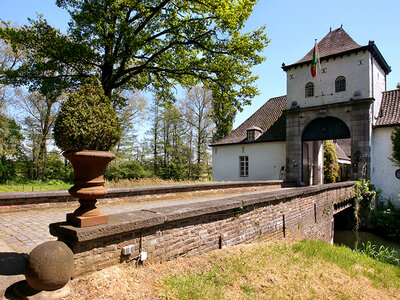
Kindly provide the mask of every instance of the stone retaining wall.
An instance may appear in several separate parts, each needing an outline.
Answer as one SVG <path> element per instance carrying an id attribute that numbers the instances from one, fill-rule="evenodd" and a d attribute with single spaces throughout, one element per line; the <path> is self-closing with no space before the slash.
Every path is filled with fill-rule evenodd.
<path id="1" fill-rule="evenodd" d="M 354 181 L 317 186 L 297 188 L 290 188 L 254 194 L 236 196 L 226 199 L 172 206 L 132 212 L 109 215 L 109 224 L 83 228 L 78 228 L 62 223 L 50 224 L 50 233 L 71 247 L 75 257 L 75 276 L 94 271 L 131 259 L 137 259 L 141 251 L 147 252 L 149 261 L 162 261 L 185 255 L 195 255 L 215 249 L 251 241 L 261 237 L 272 239 L 278 239 L 296 236 L 319 239 L 330 242 L 333 236 L 333 205 L 352 195 Z M 129 256 L 122 255 L 122 246 L 135 245 L 135 252 Z"/>

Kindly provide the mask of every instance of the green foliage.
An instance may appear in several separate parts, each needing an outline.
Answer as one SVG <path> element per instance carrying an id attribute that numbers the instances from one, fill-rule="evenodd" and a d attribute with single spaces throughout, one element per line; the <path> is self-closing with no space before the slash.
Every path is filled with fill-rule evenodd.
<path id="1" fill-rule="evenodd" d="M 52 151 L 47 155 L 46 160 L 46 164 L 43 170 L 42 179 L 48 184 L 62 184 L 59 182 L 72 182 L 73 178 L 73 170 L 71 164 L 62 158 L 56 151 Z"/>
<path id="2" fill-rule="evenodd" d="M 174 90 L 177 85 L 187 88 L 200 84 L 213 92 L 213 97 L 218 103 L 214 116 L 224 118 L 217 126 L 220 137 L 230 131 L 236 110 L 241 110 L 242 106 L 250 104 L 250 100 L 259 93 L 255 85 L 257 76 L 252 75 L 251 68 L 265 60 L 260 54 L 269 42 L 263 27 L 248 33 L 243 33 L 244 25 L 258 0 L 234 1 L 219 1 L 213 0 L 195 1 L 179 0 L 129 1 L 113 0 L 107 1 L 89 0 L 85 1 L 65 0 L 57 0 L 57 5 L 68 11 L 71 17 L 67 34 L 62 33 L 48 24 L 44 18 L 31 21 L 31 25 L 13 28 L 4 22 L 5 28 L 0 28 L 0 37 L 6 40 L 16 49 L 26 52 L 27 56 L 17 69 L 7 73 L 7 78 L 13 78 L 13 82 L 51 89 L 77 86 L 80 81 L 91 74 L 98 74 L 106 96 L 110 97 L 115 105 L 125 100 L 114 91 L 118 89 L 139 90 L 151 89 L 162 99 L 170 102 L 174 97 Z"/>
<path id="3" fill-rule="evenodd" d="M 377 195 L 375 188 L 370 181 L 364 178 L 360 178 L 354 185 L 354 197 L 355 195 L 354 204 L 354 213 L 356 221 L 355 230 L 358 231 L 361 224 L 364 228 L 369 221 L 371 211 L 375 206 L 375 202 Z"/>
<path id="4" fill-rule="evenodd" d="M 394 249 L 390 250 L 389 251 L 389 247 L 384 247 L 382 244 L 377 251 L 377 245 L 372 245 L 370 241 L 369 240 L 366 244 L 362 243 L 362 248 L 360 252 L 367 256 L 372 258 L 378 261 L 395 265 L 399 265 L 400 261 L 397 257 L 397 253 Z"/>
<path id="5" fill-rule="evenodd" d="M 325 140 L 323 144 L 324 150 L 324 182 L 327 183 L 332 183 L 336 182 L 339 177 L 339 167 L 338 160 L 335 147 L 334 144 L 329 141 Z"/>
<path id="6" fill-rule="evenodd" d="M 0 122 L 2 118 L 3 120 L 2 128 L 0 128 L 0 183 L 4 183 L 15 178 L 19 176 L 19 165 L 17 160 L 23 156 L 22 149 L 22 145 L 23 137 L 20 126 L 13 120 L 8 118 L 5 116 L 0 115 Z"/>
<path id="7" fill-rule="evenodd" d="M 379 201 L 377 206 L 373 213 L 373 225 L 376 231 L 382 235 L 388 238 L 396 240 L 398 242 L 400 242 L 400 209 L 395 207 L 390 201 L 385 202 Z"/>
<path id="8" fill-rule="evenodd" d="M 145 168 L 145 166 L 138 161 L 129 161 L 125 162 L 121 162 L 111 163 L 107 168 L 105 174 L 105 178 L 110 181 L 113 180 L 132 179 L 147 178 L 152 177 L 153 174 L 151 170 Z"/>
<path id="9" fill-rule="evenodd" d="M 400 167 L 400 128 L 395 128 L 392 133 L 391 136 L 392 143 L 393 147 L 393 151 L 391 159 L 396 165 L 396 166 Z"/>
<path id="10" fill-rule="evenodd" d="M 60 111 L 56 119 L 54 129 L 54 136 L 56 145 L 64 151 L 97 150 L 108 151 L 119 141 L 121 132 L 118 119 L 109 99 L 105 96 L 100 84 L 96 78 L 90 77 L 78 91 L 70 95 L 67 101 L 62 104 Z"/>

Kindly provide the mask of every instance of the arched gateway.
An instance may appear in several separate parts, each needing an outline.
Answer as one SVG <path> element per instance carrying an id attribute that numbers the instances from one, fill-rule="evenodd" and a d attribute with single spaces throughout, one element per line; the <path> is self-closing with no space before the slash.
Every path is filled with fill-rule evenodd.
<path id="1" fill-rule="evenodd" d="M 373 99 L 368 99 L 352 100 L 337 104 L 335 103 L 318 106 L 301 108 L 297 107 L 286 110 L 286 156 L 287 180 L 307 184 L 318 184 L 322 182 L 322 178 L 320 174 L 320 170 L 311 170 L 309 166 L 316 165 L 316 156 L 321 150 L 322 140 L 351 138 L 351 158 L 352 162 L 351 173 L 351 179 L 356 180 L 361 177 L 364 171 L 366 176 L 369 176 L 370 154 L 370 137 L 371 129 L 370 116 L 371 106 Z"/>
<path id="2" fill-rule="evenodd" d="M 328 117 L 319 117 L 313 120 L 307 125 L 302 134 L 302 182 L 306 185 L 314 185 L 323 183 L 323 147 L 322 145 L 324 140 L 333 140 L 346 139 L 350 138 L 350 131 L 347 125 L 339 118 L 327 116 Z"/>

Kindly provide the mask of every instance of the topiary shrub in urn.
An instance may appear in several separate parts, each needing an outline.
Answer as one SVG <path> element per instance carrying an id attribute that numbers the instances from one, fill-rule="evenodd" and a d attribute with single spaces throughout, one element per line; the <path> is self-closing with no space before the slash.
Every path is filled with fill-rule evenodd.
<path id="1" fill-rule="evenodd" d="M 121 131 L 118 119 L 109 99 L 105 95 L 99 81 L 91 76 L 80 89 L 68 97 L 67 101 L 63 103 L 55 121 L 54 132 L 55 144 L 64 151 L 63 155 L 70 161 L 74 169 L 74 185 L 68 191 L 73 196 L 79 198 L 80 207 L 71 214 L 67 214 L 67 222 L 78 227 L 85 227 L 108 223 L 108 216 L 101 213 L 96 206 L 97 199 L 105 196 L 108 192 L 104 187 L 104 172 L 109 162 L 115 158 L 114 154 L 108 151 L 120 140 Z"/>

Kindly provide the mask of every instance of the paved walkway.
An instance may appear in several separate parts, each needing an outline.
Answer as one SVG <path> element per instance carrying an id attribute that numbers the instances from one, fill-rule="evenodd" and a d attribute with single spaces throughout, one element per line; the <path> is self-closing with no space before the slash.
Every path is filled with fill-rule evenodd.
<path id="1" fill-rule="evenodd" d="M 52 223 L 65 221 L 66 214 L 74 211 L 79 204 L 75 203 L 69 206 L 65 206 L 36 209 L 5 213 L 0 213 L 0 253 L 11 252 L 20 254 L 24 253 L 28 253 L 36 246 L 46 241 L 55 240 L 57 238 L 49 234 L 49 224 Z M 208 195 L 194 198 L 177 200 L 173 197 L 162 200 L 149 200 L 145 202 L 125 202 L 121 201 L 114 203 L 101 203 L 97 205 L 104 214 L 114 214 L 124 212 L 179 204 L 213 200 L 214 199 L 222 199 L 236 195 L 243 194 L 243 192 L 230 192 L 229 195 L 216 197 Z M 265 190 L 251 193 L 247 192 L 245 194 L 264 193 Z"/>
<path id="2" fill-rule="evenodd" d="M 58 206 L 5 213 L 0 213 L 0 299 L 14 299 L 11 291 L 14 283 L 24 280 L 23 270 L 27 254 L 35 247 L 44 242 L 57 239 L 49 233 L 49 224 L 57 222 L 65 221 L 66 213 L 73 212 L 79 204 L 75 203 L 67 206 Z M 226 198 L 242 194 L 250 194 L 265 193 L 268 189 L 263 189 L 256 192 L 231 191 L 224 196 L 204 195 L 193 198 L 186 198 L 174 196 L 162 200 L 158 199 L 149 199 L 144 202 L 135 202 L 119 201 L 112 203 L 99 203 L 98 206 L 103 213 L 108 214 L 112 214 L 164 206 L 175 205 L 219 199 L 222 201 Z M 12 295 L 9 298 L 8 294 Z"/>

